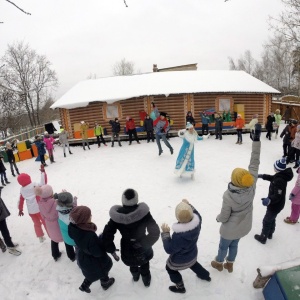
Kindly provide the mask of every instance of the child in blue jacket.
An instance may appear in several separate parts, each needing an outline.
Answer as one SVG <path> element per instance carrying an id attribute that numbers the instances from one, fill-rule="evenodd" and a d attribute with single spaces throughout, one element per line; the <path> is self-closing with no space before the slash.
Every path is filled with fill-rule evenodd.
<path id="1" fill-rule="evenodd" d="M 210 274 L 197 260 L 198 251 L 197 247 L 197 243 L 201 228 L 202 218 L 196 209 L 185 199 L 180 203 L 178 204 L 175 210 L 175 214 L 178 221 L 172 227 L 174 233 L 170 236 L 170 229 L 168 225 L 164 223 L 161 227 L 162 231 L 161 235 L 165 251 L 170 255 L 166 264 L 166 269 L 170 277 L 170 279 L 175 285 L 169 287 L 169 290 L 175 293 L 184 293 L 186 292 L 180 271 L 189 268 L 196 273 L 197 277 L 203 280 L 211 281 Z"/>

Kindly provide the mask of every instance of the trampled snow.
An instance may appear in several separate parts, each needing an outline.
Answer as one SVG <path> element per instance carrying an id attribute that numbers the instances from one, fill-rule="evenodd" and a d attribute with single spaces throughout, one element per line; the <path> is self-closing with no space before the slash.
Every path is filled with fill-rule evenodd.
<path id="1" fill-rule="evenodd" d="M 78 196 L 78 205 L 86 205 L 91 208 L 93 220 L 97 225 L 99 235 L 110 218 L 108 213 L 111 206 L 121 203 L 122 192 L 127 188 L 133 188 L 137 190 L 140 202 L 146 202 L 149 206 L 152 214 L 159 226 L 165 222 L 171 225 L 176 222 L 174 210 L 177 204 L 184 198 L 188 199 L 199 211 L 203 218 L 201 234 L 198 243 L 198 261 L 210 272 L 211 282 L 202 281 L 190 270 L 181 271 L 187 292 L 182 295 L 175 295 L 167 289 L 171 283 L 165 268 L 167 256 L 160 238 L 154 246 L 154 257 L 150 262 L 152 277 L 150 288 L 144 287 L 142 281 L 133 282 L 128 268 L 121 261 L 115 262 L 110 273 L 117 281 L 108 291 L 103 291 L 99 282 L 92 283 L 91 294 L 82 293 L 78 288 L 83 280 L 83 276 L 76 263 L 68 260 L 63 243 L 59 244 L 63 256 L 56 262 L 52 259 L 49 236 L 42 245 L 36 237 L 33 228 L 33 224 L 25 208 L 23 217 L 18 217 L 17 205 L 20 187 L 15 178 L 11 176 L 8 163 L 6 164 L 8 179 L 12 182 L 2 190 L 2 196 L 11 213 L 7 222 L 13 241 L 18 242 L 23 253 L 17 257 L 6 252 L 0 254 L 0 271 L 1 300 L 46 299 L 58 300 L 95 299 L 167 299 L 252 300 L 263 300 L 262 290 L 253 289 L 252 284 L 257 275 L 256 268 L 265 265 L 274 265 L 299 257 L 300 241 L 300 224 L 290 225 L 283 222 L 284 218 L 290 214 L 291 204 L 287 198 L 285 209 L 278 215 L 276 231 L 272 239 L 263 245 L 254 239 L 254 234 L 261 233 L 262 221 L 266 209 L 261 203 L 261 197 L 267 197 L 269 182 L 258 179 L 254 205 L 253 224 L 251 232 L 245 237 L 241 239 L 233 273 L 229 274 L 226 270 L 219 272 L 209 265 L 216 255 L 218 250 L 220 224 L 215 221 L 221 209 L 222 196 L 230 180 L 231 171 L 236 167 L 248 168 L 251 150 L 251 141 L 248 134 L 243 134 L 243 145 L 236 145 L 236 135 L 224 135 L 223 140 L 215 140 L 213 135 L 208 140 L 200 141 L 195 145 L 195 154 L 196 172 L 194 182 L 188 177 L 180 178 L 173 173 L 177 155 L 182 143 L 181 138 L 171 138 L 170 142 L 174 149 L 173 156 L 162 143 L 164 153 L 159 157 L 156 143 L 141 141 L 140 145 L 134 141 L 130 147 L 127 142 L 122 142 L 123 147 L 116 147 L 91 145 L 91 150 L 84 151 L 80 146 L 72 147 L 73 154 L 64 158 L 61 146 L 56 146 L 54 154 L 56 163 L 47 166 L 48 182 L 57 193 L 64 189 Z M 282 156 L 282 142 L 280 138 L 269 141 L 262 133 L 261 161 L 259 173 L 273 174 L 273 163 Z M 30 174 L 33 181 L 38 181 L 40 177 L 39 164 L 32 159 L 17 163 L 20 171 Z M 292 190 L 297 176 L 294 168 L 294 179 L 288 184 L 287 195 Z M 119 246 L 120 234 L 116 233 L 115 243 Z"/>

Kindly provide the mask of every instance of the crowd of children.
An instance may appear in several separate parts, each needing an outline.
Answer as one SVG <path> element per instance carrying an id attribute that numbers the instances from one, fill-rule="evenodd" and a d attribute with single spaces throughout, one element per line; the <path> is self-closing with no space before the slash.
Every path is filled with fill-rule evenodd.
<path id="1" fill-rule="evenodd" d="M 164 249 L 169 256 L 166 263 L 166 270 L 173 285 L 169 286 L 170 291 L 176 293 L 186 293 L 181 271 L 190 268 L 200 280 L 211 281 L 210 273 L 197 261 L 197 243 L 201 229 L 202 218 L 199 212 L 185 198 L 176 206 L 175 213 L 177 221 L 172 227 L 173 233 L 167 224 L 161 224 L 161 234 L 159 228 L 151 213 L 147 204 L 139 201 L 138 191 L 130 188 L 125 190 L 121 196 L 121 205 L 113 205 L 109 212 L 109 220 L 100 235 L 96 235 L 97 227 L 92 221 L 92 213 L 90 208 L 85 206 L 77 206 L 77 197 L 66 191 L 56 194 L 51 186 L 47 184 L 47 177 L 44 157 L 46 143 L 50 160 L 54 163 L 53 148 L 54 140 L 49 138 L 45 132 L 44 142 L 38 136 L 35 142 L 40 151 L 40 182 L 32 182 L 29 174 L 20 173 L 14 161 L 10 160 L 12 175 L 15 170 L 18 175 L 17 180 L 20 185 L 19 216 L 24 216 L 23 209 L 24 202 L 26 203 L 28 212 L 33 222 L 35 233 L 41 243 L 45 240 L 44 228 L 51 241 L 51 255 L 56 262 L 61 256 L 58 243 L 64 242 L 68 258 L 72 261 L 76 260 L 85 278 L 79 288 L 83 292 L 90 293 L 92 283 L 99 281 L 104 291 L 114 285 L 115 279 L 108 276 L 113 264 L 109 254 L 117 261 L 122 261 L 128 268 L 135 283 L 141 278 L 145 288 L 151 285 L 151 273 L 150 262 L 154 255 L 153 246 L 161 236 Z M 262 205 L 266 206 L 266 213 L 263 219 L 261 234 L 257 234 L 253 237 L 263 245 L 272 238 L 276 227 L 276 217 L 284 207 L 288 183 L 293 177 L 293 170 L 286 165 L 296 159 L 298 178 L 289 196 L 292 202 L 291 215 L 284 220 L 287 224 L 297 224 L 300 213 L 300 172 L 299 163 L 300 125 L 292 141 L 291 134 L 295 125 L 292 120 L 282 132 L 281 137 L 288 136 L 289 142 L 284 149 L 284 157 L 274 163 L 275 175 L 259 174 L 261 142 L 260 143 L 261 127 L 259 123 L 255 114 L 248 126 L 251 130 L 252 150 L 248 169 L 237 168 L 232 171 L 231 179 L 223 196 L 222 208 L 216 219 L 220 224 L 220 240 L 217 254 L 211 262 L 211 267 L 221 272 L 224 268 L 231 274 L 238 252 L 239 241 L 250 232 L 252 225 L 253 202 L 258 178 L 270 181 L 268 195 L 262 199 Z M 179 136 L 184 138 L 182 154 L 177 157 L 176 170 L 180 175 L 184 172 L 194 173 L 194 142 L 199 138 L 193 126 L 191 115 L 187 115 L 192 123 L 188 122 L 185 130 L 179 131 Z M 18 244 L 13 243 L 5 220 L 10 214 L 1 197 L 1 186 L 0 189 L 0 228 L 4 241 L 0 238 L 0 248 L 3 252 L 7 249 L 14 255 L 21 255 Z M 159 156 L 163 152 L 160 143 L 161 138 L 173 155 L 173 149 L 166 139 L 165 134 L 167 125 L 165 113 L 161 112 L 154 122 L 156 129 L 156 139 L 159 149 Z M 240 120 L 241 116 L 237 116 L 236 126 L 238 133 L 238 143 L 242 144 L 242 139 L 240 129 L 246 125 Z M 121 233 L 120 250 L 120 258 L 114 240 L 116 232 Z M 116 118 L 111 124 L 116 128 L 121 128 Z M 67 147 L 72 155 L 67 140 L 60 140 Z M 6 182 L 5 167 L 1 174 Z M 116 129 L 113 139 L 119 137 Z M 98 143 L 102 133 L 100 129 Z M 153 136 L 149 135 L 148 143 Z M 268 131 L 267 138 L 271 137 Z"/>

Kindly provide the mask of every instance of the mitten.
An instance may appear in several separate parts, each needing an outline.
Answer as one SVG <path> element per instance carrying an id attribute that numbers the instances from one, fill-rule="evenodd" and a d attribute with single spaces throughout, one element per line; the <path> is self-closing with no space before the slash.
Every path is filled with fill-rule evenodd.
<path id="1" fill-rule="evenodd" d="M 263 174 L 258 174 L 257 178 L 258 177 L 259 178 L 263 178 Z"/>
<path id="2" fill-rule="evenodd" d="M 295 196 L 295 195 L 291 193 L 289 196 L 289 200 L 292 200 Z"/>
<path id="3" fill-rule="evenodd" d="M 261 198 L 262 202 L 262 203 L 264 206 L 268 206 L 270 204 L 271 200 L 267 197 L 268 198 Z"/>
<path id="4" fill-rule="evenodd" d="M 22 210 L 19 210 L 18 216 L 24 216 L 24 214 Z"/>
<path id="5" fill-rule="evenodd" d="M 257 123 L 255 126 L 254 132 L 253 141 L 260 141 L 261 129 L 261 125 Z"/>
<path id="6" fill-rule="evenodd" d="M 161 133 L 164 133 L 165 131 L 163 127 L 161 130 Z"/>
<path id="7" fill-rule="evenodd" d="M 163 223 L 161 227 L 163 233 L 170 232 L 170 227 L 165 223 Z"/>
<path id="8" fill-rule="evenodd" d="M 113 258 L 117 261 L 121 260 L 120 259 L 120 258 L 115 251 L 114 253 L 112 253 Z M 117 249 L 116 251 L 118 251 Z"/>

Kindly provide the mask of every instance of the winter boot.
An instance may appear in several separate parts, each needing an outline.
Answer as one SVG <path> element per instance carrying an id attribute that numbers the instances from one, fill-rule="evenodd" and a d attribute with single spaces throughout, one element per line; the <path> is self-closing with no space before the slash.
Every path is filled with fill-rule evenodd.
<path id="1" fill-rule="evenodd" d="M 185 293 L 186 291 L 186 289 L 185 289 L 183 281 L 182 281 L 177 284 L 173 286 L 169 286 L 169 290 L 175 293 Z"/>
<path id="2" fill-rule="evenodd" d="M 58 261 L 58 260 L 61 256 L 61 252 L 59 252 L 56 258 L 55 256 L 54 259 L 56 261 Z"/>
<path id="3" fill-rule="evenodd" d="M 113 277 L 111 278 L 109 278 L 109 280 L 105 282 L 104 283 L 102 280 L 101 285 L 104 290 L 106 290 L 111 286 L 114 284 L 115 280 Z"/>
<path id="4" fill-rule="evenodd" d="M 272 239 L 273 235 L 273 233 L 269 233 L 267 237 L 268 239 Z"/>
<path id="5" fill-rule="evenodd" d="M 1 180 L 3 186 L 6 186 L 6 183 L 5 185 L 4 180 Z"/>
<path id="6" fill-rule="evenodd" d="M 151 282 L 151 276 L 150 271 L 148 275 L 142 275 L 142 280 L 144 284 L 145 287 L 149 287 Z"/>
<path id="7" fill-rule="evenodd" d="M 73 154 L 70 150 L 69 153 L 69 154 Z"/>
<path id="8" fill-rule="evenodd" d="M 15 176 L 14 172 L 12 172 L 12 176 L 14 176 L 15 178 L 16 174 Z"/>
<path id="9" fill-rule="evenodd" d="M 259 267 L 257 270 L 258 274 L 254 282 L 253 283 L 253 287 L 256 288 L 264 288 L 264 287 L 268 281 L 271 277 L 271 275 L 263 277 L 261 274 Z"/>
<path id="10" fill-rule="evenodd" d="M 113 141 L 111 147 L 114 147 L 114 143 Z"/>
<path id="11" fill-rule="evenodd" d="M 285 220 L 284 218 L 284 222 L 288 224 L 294 225 L 298 222 L 296 221 L 292 221 L 288 216 Z"/>
<path id="12" fill-rule="evenodd" d="M 118 142 L 120 147 L 122 147 L 120 140 L 119 142 Z"/>
<path id="13" fill-rule="evenodd" d="M 50 158 L 50 163 L 52 164 L 54 161 L 53 156 L 51 154 L 49 158 Z"/>
<path id="14" fill-rule="evenodd" d="M 85 279 L 84 280 L 80 287 L 78 288 L 83 292 L 90 293 L 91 291 L 89 287 L 90 287 L 91 283 L 89 280 Z"/>
<path id="15" fill-rule="evenodd" d="M 19 176 L 20 174 L 18 168 L 16 171 Z"/>
<path id="16" fill-rule="evenodd" d="M 0 237 L 0 248 L 2 252 L 5 252 L 6 250 L 6 246 L 2 239 Z"/>
<path id="17" fill-rule="evenodd" d="M 226 259 L 226 261 L 223 266 L 224 266 L 224 268 L 228 270 L 229 273 L 232 273 L 233 271 L 233 263 L 235 262 L 229 261 Z"/>
<path id="18" fill-rule="evenodd" d="M 90 149 L 89 144 L 88 146 L 89 151 Z"/>
<path id="19" fill-rule="evenodd" d="M 256 240 L 263 244 L 266 244 L 267 236 L 265 236 L 265 235 L 261 233 L 260 235 L 256 234 L 254 237 Z"/>
<path id="20" fill-rule="evenodd" d="M 134 272 L 132 273 L 133 279 L 133 281 L 137 282 L 139 280 L 140 276 L 140 271 L 136 272 Z"/>
<path id="21" fill-rule="evenodd" d="M 211 266 L 216 269 L 220 272 L 223 271 L 223 263 L 221 262 L 219 262 L 215 260 L 211 261 Z"/>
<path id="22" fill-rule="evenodd" d="M 295 166 L 293 168 L 295 169 L 299 167 L 299 163 L 298 160 L 295 164 Z"/>
<path id="23" fill-rule="evenodd" d="M 64 157 L 66 157 L 66 153 L 64 153 Z"/>
<path id="24" fill-rule="evenodd" d="M 10 182 L 6 179 L 5 178 L 5 183 L 8 184 L 10 184 Z"/>

